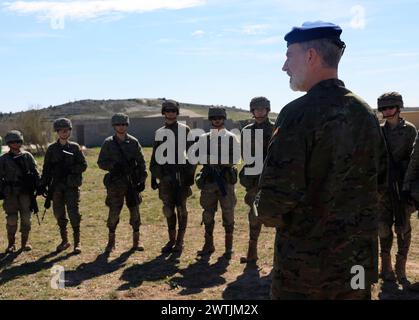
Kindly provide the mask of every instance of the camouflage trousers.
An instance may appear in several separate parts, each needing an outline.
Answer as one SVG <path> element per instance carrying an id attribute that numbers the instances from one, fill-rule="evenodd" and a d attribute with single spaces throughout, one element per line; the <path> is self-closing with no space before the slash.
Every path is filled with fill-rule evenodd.
<path id="1" fill-rule="evenodd" d="M 163 203 L 163 213 L 166 217 L 169 230 L 175 230 L 177 221 L 178 221 L 178 229 L 182 231 L 186 229 L 187 225 L 188 213 L 186 203 L 188 198 L 192 193 L 191 187 L 186 187 L 176 190 L 175 191 L 172 183 L 165 181 L 161 181 L 159 185 L 159 197 Z M 176 205 L 176 195 L 179 199 L 179 205 Z M 175 193 L 178 192 L 178 195 Z"/>
<path id="2" fill-rule="evenodd" d="M 215 221 L 215 214 L 218 208 L 218 201 L 221 207 L 222 213 L 223 226 L 225 229 L 226 233 L 232 233 L 234 230 L 234 211 L 237 200 L 235 192 L 235 186 L 232 184 L 225 184 L 227 195 L 223 197 L 216 183 L 206 183 L 201 191 L 200 202 L 203 209 L 203 222 L 208 233 L 212 233 L 214 227 Z"/>
<path id="3" fill-rule="evenodd" d="M 81 216 L 79 210 L 80 196 L 80 192 L 79 188 L 67 188 L 64 186 L 58 186 L 54 191 L 52 199 L 53 203 L 53 209 L 54 215 L 57 221 L 58 226 L 62 229 L 66 229 L 69 219 L 73 230 L 79 230 L 80 226 Z M 68 218 L 66 217 L 68 212 Z"/>
<path id="4" fill-rule="evenodd" d="M 285 278 L 284 274 L 281 270 L 281 264 L 280 253 L 281 249 L 280 242 L 280 229 L 276 227 L 276 234 L 274 248 L 274 252 L 271 290 L 270 294 L 272 300 L 354 300 L 371 300 L 371 289 L 373 281 L 367 275 L 365 282 L 365 289 L 361 290 L 354 290 L 344 284 L 345 281 L 334 283 L 332 288 L 326 289 L 324 288 L 327 283 L 325 283 L 316 287 L 310 286 L 303 286 L 300 293 L 298 290 L 292 291 L 287 288 L 285 282 L 288 280 L 288 285 L 290 280 Z M 298 265 L 308 262 L 306 261 L 296 261 L 295 264 Z M 324 270 L 325 274 L 329 270 Z"/>
<path id="5" fill-rule="evenodd" d="M 253 208 L 253 203 L 255 199 L 257 192 L 257 188 L 253 188 L 249 190 L 248 190 L 246 194 L 244 199 L 246 204 L 250 207 L 250 210 L 248 214 L 249 228 L 249 239 L 252 240 L 257 241 L 259 237 L 261 230 L 262 225 L 259 221 L 254 213 Z"/>
<path id="6" fill-rule="evenodd" d="M 109 213 L 107 222 L 107 226 L 110 232 L 113 233 L 115 232 L 120 219 L 120 214 L 122 210 L 124 204 L 124 200 L 127 201 L 128 189 L 128 184 L 124 182 L 110 184 L 107 188 L 106 204 L 109 208 Z M 132 226 L 133 232 L 138 232 L 141 224 L 141 221 L 139 208 L 139 204 L 128 208 L 130 215 L 130 225 Z M 141 204 L 141 195 L 139 195 L 140 202 Z"/>
<path id="7" fill-rule="evenodd" d="M 381 209 L 379 213 L 379 231 L 381 254 L 390 254 L 393 242 L 394 235 L 393 232 L 394 220 L 394 216 L 391 205 L 390 201 L 385 201 L 380 205 L 382 205 Z M 411 231 L 412 231 L 410 219 L 413 209 L 408 206 L 406 207 L 405 220 L 406 222 L 403 228 L 399 230 L 395 228 L 396 236 L 397 234 L 398 255 L 402 257 L 407 258 L 411 242 Z"/>
<path id="8" fill-rule="evenodd" d="M 31 217 L 32 213 L 30 207 L 31 200 L 29 195 L 21 193 L 6 193 L 3 205 L 3 208 L 6 213 L 6 228 L 8 233 L 16 234 L 17 229 L 18 225 L 19 215 L 21 220 L 20 225 L 20 233 L 28 233 L 31 229 Z"/>

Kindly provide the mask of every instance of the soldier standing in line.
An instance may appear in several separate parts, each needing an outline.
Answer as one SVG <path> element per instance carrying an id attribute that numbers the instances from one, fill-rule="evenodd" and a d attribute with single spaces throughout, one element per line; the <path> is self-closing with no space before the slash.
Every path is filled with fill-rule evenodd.
<path id="1" fill-rule="evenodd" d="M 239 161 L 240 157 L 240 151 L 237 159 L 235 158 L 234 149 L 238 146 L 238 150 L 240 150 L 240 143 L 236 135 L 226 129 L 224 123 L 227 118 L 226 109 L 219 107 L 211 107 L 208 114 L 208 118 L 211 122 L 212 128 L 211 132 L 207 133 L 200 137 L 199 141 L 194 144 L 193 149 L 197 147 L 204 141 L 206 141 L 206 157 L 208 161 L 204 164 L 201 172 L 197 174 L 196 182 L 199 189 L 201 190 L 200 203 L 203 209 L 203 219 L 202 221 L 205 226 L 205 241 L 202 250 L 198 251 L 198 256 L 206 257 L 210 255 L 215 251 L 213 234 L 215 221 L 215 214 L 217 210 L 218 203 L 220 203 L 222 214 L 223 226 L 225 230 L 225 257 L 230 258 L 233 251 L 234 211 L 237 200 L 235 192 L 235 186 L 238 177 L 236 165 Z M 228 154 L 222 155 L 223 149 L 222 142 L 227 142 Z M 227 164 L 222 161 L 223 156 L 227 156 Z M 211 147 L 217 148 L 218 152 L 214 155 L 214 151 Z"/>
<path id="2" fill-rule="evenodd" d="M 165 117 L 165 125 L 156 131 L 156 136 L 160 133 L 164 133 L 164 130 L 169 130 L 173 133 L 175 145 L 173 149 L 175 152 L 175 162 L 162 164 L 157 161 L 156 156 L 156 151 L 158 147 L 162 145 L 163 141 L 155 141 L 153 147 L 153 151 L 150 163 L 150 170 L 152 174 L 152 189 L 159 189 L 159 197 L 163 203 L 163 212 L 167 220 L 169 240 L 162 249 L 162 253 L 179 252 L 183 251 L 184 236 L 186 231 L 188 216 L 187 205 L 186 207 L 187 198 L 192 195 L 191 187 L 194 182 L 194 174 L 196 167 L 188 163 L 186 157 L 186 152 L 193 142 L 186 141 L 190 131 L 189 127 L 177 121 L 179 113 L 179 103 L 172 100 L 163 101 L 161 114 Z M 180 143 L 187 148 L 179 152 L 179 139 L 185 139 L 184 143 Z M 178 221 L 178 230 L 176 235 L 176 225 Z"/>
<path id="3" fill-rule="evenodd" d="M 56 248 L 57 252 L 63 251 L 71 246 L 68 240 L 67 225 L 69 219 L 73 230 L 73 251 L 76 255 L 81 253 L 80 234 L 80 229 L 81 215 L 79 210 L 80 196 L 80 188 L 82 184 L 82 173 L 86 171 L 87 167 L 87 163 L 80 146 L 76 143 L 69 140 L 72 130 L 72 124 L 70 120 L 66 118 L 59 118 L 54 121 L 53 127 L 58 136 L 58 140 L 49 146 L 45 155 L 41 180 L 42 192 L 47 194 L 47 198 L 53 201 L 53 212 L 60 230 L 61 242 Z"/>
<path id="4" fill-rule="evenodd" d="M 18 221 L 20 215 L 21 251 L 29 251 L 33 249 L 28 242 L 31 228 L 31 216 L 32 212 L 37 213 L 38 209 L 36 202 L 36 195 L 39 188 L 39 174 L 37 168 L 37 164 L 33 156 L 28 152 L 21 150 L 23 142 L 23 134 L 15 129 L 6 134 L 5 141 L 9 148 L 9 152 L 0 156 L 0 178 L 3 182 L 3 188 L 4 200 L 3 207 L 7 216 L 7 222 L 6 226 L 8 239 L 8 246 L 5 253 L 12 253 L 16 251 L 15 236 L 17 231 Z"/>
<path id="5" fill-rule="evenodd" d="M 252 156 L 255 152 L 255 143 L 263 143 L 263 159 L 265 159 L 267 154 L 268 145 L 272 135 L 274 127 L 274 124 L 270 121 L 268 116 L 270 111 L 270 101 L 264 97 L 256 97 L 251 100 L 250 105 L 250 111 L 254 117 L 255 121 L 243 128 L 241 137 L 242 151 L 244 145 L 250 145 Z M 248 214 L 249 226 L 249 240 L 247 256 L 245 257 L 241 257 L 240 262 L 243 263 L 255 262 L 258 258 L 257 248 L 258 240 L 261 230 L 262 225 L 253 212 L 253 205 L 257 191 L 259 175 L 246 175 L 245 169 L 254 165 L 245 163 L 239 175 L 241 185 L 246 188 L 245 203 L 251 208 Z M 256 130 L 263 130 L 263 141 L 256 141 Z M 249 129 L 251 133 L 250 137 L 242 133 Z M 251 141 L 247 141 L 248 137 Z"/>
<path id="6" fill-rule="evenodd" d="M 139 207 L 142 200 L 140 193 L 144 190 L 147 173 L 142 147 L 137 139 L 127 133 L 129 122 L 129 117 L 121 112 L 113 116 L 111 122 L 116 134 L 104 140 L 98 159 L 98 166 L 103 170 L 108 171 L 104 178 L 104 183 L 107 189 L 107 193 L 106 204 L 109 208 L 109 214 L 107 224 L 109 230 L 108 243 L 105 250 L 108 254 L 115 249 L 115 234 L 122 208 L 125 200 L 130 213 L 130 222 L 133 232 L 133 241 L 132 250 L 144 251 L 144 247 L 140 241 L 140 229 L 141 221 Z"/>
<path id="7" fill-rule="evenodd" d="M 382 264 L 380 276 L 385 280 L 394 282 L 395 278 L 391 260 L 391 251 L 393 240 L 393 234 L 392 227 L 395 226 L 395 231 L 397 235 L 397 241 L 398 249 L 395 266 L 396 275 L 399 282 L 403 284 L 407 284 L 406 271 L 406 263 L 411 240 L 411 232 L 410 215 L 416 210 L 410 202 L 409 192 L 402 192 L 405 178 L 417 133 L 417 129 L 414 125 L 400 117 L 400 111 L 403 106 L 403 100 L 401 95 L 396 92 L 390 92 L 382 95 L 378 98 L 378 111 L 381 112 L 385 121 L 381 126 L 386 143 L 389 156 L 389 188 L 383 199 L 379 219 L 379 232 Z M 414 177 L 406 177 L 409 180 Z"/>
<path id="8" fill-rule="evenodd" d="M 290 77 L 290 86 L 295 91 L 302 91 L 307 93 L 285 106 L 277 119 L 259 183 L 259 190 L 254 204 L 260 221 L 267 226 L 277 227 L 271 297 L 275 299 L 371 299 L 371 285 L 378 281 L 378 211 L 380 198 L 386 187 L 387 165 L 387 156 L 384 142 L 377 117 L 368 105 L 344 86 L 337 73 L 338 65 L 346 46 L 340 38 L 342 28 L 331 23 L 319 22 L 312 23 L 308 22 L 301 27 L 296 27 L 284 37 L 288 44 L 287 57 L 283 69 Z M 353 286 L 353 266 L 362 266 L 365 277 L 364 286 Z"/>

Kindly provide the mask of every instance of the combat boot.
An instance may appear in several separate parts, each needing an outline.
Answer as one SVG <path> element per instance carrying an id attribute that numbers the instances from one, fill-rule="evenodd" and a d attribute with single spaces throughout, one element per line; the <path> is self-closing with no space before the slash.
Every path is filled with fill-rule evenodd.
<path id="1" fill-rule="evenodd" d="M 203 247 L 202 250 L 198 251 L 198 256 L 204 256 L 212 254 L 215 250 L 213 239 L 213 235 L 208 233 L 205 233 L 205 242 Z"/>
<path id="2" fill-rule="evenodd" d="M 21 250 L 24 251 L 30 251 L 32 250 L 32 246 L 29 244 L 28 243 L 29 236 L 29 232 L 23 232 L 21 235 Z"/>
<path id="3" fill-rule="evenodd" d="M 185 233 L 186 230 L 178 230 L 178 234 L 177 236 L 176 243 L 172 250 L 174 252 L 182 252 L 184 247 L 183 245 L 184 241 L 184 237 Z"/>
<path id="4" fill-rule="evenodd" d="M 172 251 L 174 244 L 175 246 L 176 238 L 176 231 L 175 229 L 173 230 L 168 230 L 169 238 L 169 240 L 163 248 L 162 246 L 161 252 L 164 253 L 169 253 Z"/>
<path id="5" fill-rule="evenodd" d="M 140 234 L 138 230 L 137 232 L 133 232 L 133 243 L 132 250 L 139 251 L 144 251 L 144 247 L 140 242 Z"/>
<path id="6" fill-rule="evenodd" d="M 115 233 L 113 233 L 109 232 L 108 238 L 108 242 L 106 248 L 105 247 L 105 252 L 109 253 L 113 251 L 115 248 L 115 240 L 116 236 Z"/>
<path id="7" fill-rule="evenodd" d="M 61 242 L 57 247 L 56 250 L 57 252 L 61 252 L 64 251 L 70 247 L 70 243 L 68 241 L 68 235 L 67 230 L 66 228 L 62 228 L 61 230 L 60 228 L 60 233 L 62 241 Z"/>
<path id="8" fill-rule="evenodd" d="M 225 236 L 225 255 L 230 256 L 233 252 L 233 233 L 226 233 Z"/>
<path id="9" fill-rule="evenodd" d="M 8 253 L 12 253 L 16 252 L 15 239 L 15 234 L 13 233 L 9 233 L 8 231 L 8 246 L 5 252 Z"/>
<path id="10" fill-rule="evenodd" d="M 246 263 L 255 262 L 258 260 L 257 247 L 257 240 L 249 240 L 249 243 L 247 255 L 246 257 L 241 257 L 240 262 L 241 263 Z"/>
<path id="11" fill-rule="evenodd" d="M 406 271 L 406 263 L 407 259 L 404 257 L 400 255 L 397 255 L 396 258 L 395 270 L 397 278 L 400 283 L 407 282 Z"/>
<path id="12" fill-rule="evenodd" d="M 391 262 L 391 257 L 390 253 L 382 253 L 381 256 L 381 270 L 380 277 L 385 281 L 395 281 L 395 277 Z"/>
<path id="13" fill-rule="evenodd" d="M 80 232 L 81 231 L 77 230 L 73 232 L 74 246 L 73 253 L 76 254 L 80 254 L 81 252 L 80 236 Z"/>

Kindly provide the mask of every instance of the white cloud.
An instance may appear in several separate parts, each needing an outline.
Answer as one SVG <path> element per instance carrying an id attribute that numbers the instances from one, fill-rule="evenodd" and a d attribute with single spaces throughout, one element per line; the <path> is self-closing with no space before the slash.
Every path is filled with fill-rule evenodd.
<path id="1" fill-rule="evenodd" d="M 243 27 L 243 31 L 245 34 L 252 35 L 257 35 L 265 33 L 265 32 L 269 27 L 269 25 L 262 24 L 259 24 L 255 25 L 248 25 Z"/>
<path id="2" fill-rule="evenodd" d="M 175 10 L 203 5 L 206 3 L 206 0 L 120 0 L 93 0 L 65 1 L 19 1 L 7 2 L 3 5 L 7 10 L 21 14 L 32 14 L 44 19 L 61 19 L 66 18 L 82 20 L 90 19 L 112 14 L 137 13 L 148 12 L 161 9 Z"/>
<path id="3" fill-rule="evenodd" d="M 192 35 L 194 37 L 200 38 L 204 36 L 205 32 L 202 30 L 197 30 L 193 32 Z"/>
<path id="4" fill-rule="evenodd" d="M 360 5 L 356 5 L 351 8 L 350 12 L 353 16 L 351 22 L 350 20 L 350 24 L 351 28 L 356 29 L 364 29 L 366 25 L 366 11 L 364 7 Z"/>

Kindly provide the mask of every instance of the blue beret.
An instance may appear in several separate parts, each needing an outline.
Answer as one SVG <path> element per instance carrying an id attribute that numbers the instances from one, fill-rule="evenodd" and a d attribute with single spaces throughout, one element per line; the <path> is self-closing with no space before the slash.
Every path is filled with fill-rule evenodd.
<path id="1" fill-rule="evenodd" d="M 340 40 L 340 36 L 342 32 L 342 30 L 339 26 L 332 23 L 320 21 L 314 22 L 306 22 L 300 27 L 295 27 L 283 38 L 288 42 L 288 46 L 294 43 L 299 43 L 313 40 L 326 38 L 328 39 L 335 40 L 336 45 L 342 48 L 344 47 L 344 42 Z"/>

